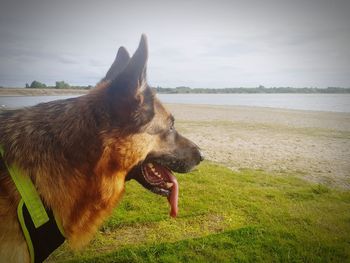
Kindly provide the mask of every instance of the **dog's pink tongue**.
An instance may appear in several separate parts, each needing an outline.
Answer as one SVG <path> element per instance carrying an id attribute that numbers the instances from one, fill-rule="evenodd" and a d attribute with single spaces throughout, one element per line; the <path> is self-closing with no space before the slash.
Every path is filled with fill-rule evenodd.
<path id="1" fill-rule="evenodd" d="M 169 175 L 168 175 L 170 180 L 173 184 L 172 189 L 171 187 L 171 192 L 168 198 L 169 203 L 171 207 L 170 214 L 171 217 L 176 217 L 178 212 L 178 198 L 179 188 L 178 183 L 176 177 L 169 173 Z"/>

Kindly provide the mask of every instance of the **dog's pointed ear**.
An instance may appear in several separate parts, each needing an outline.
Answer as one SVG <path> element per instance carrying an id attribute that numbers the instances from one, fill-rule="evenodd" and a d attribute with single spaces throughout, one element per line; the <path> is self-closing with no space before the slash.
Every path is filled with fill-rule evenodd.
<path id="1" fill-rule="evenodd" d="M 146 69 L 148 57 L 148 50 L 147 39 L 146 35 L 142 34 L 140 42 L 138 47 L 134 54 L 130 60 L 128 65 L 125 70 L 125 73 L 137 79 L 139 82 L 146 79 Z"/>
<path id="2" fill-rule="evenodd" d="M 130 94 L 128 95 L 134 96 L 141 92 L 146 86 L 146 66 L 148 57 L 148 53 L 147 40 L 146 36 L 143 34 L 140 41 L 139 45 L 137 49 L 131 58 L 130 58 L 128 63 L 124 70 L 112 81 L 110 88 L 112 91 L 112 93 L 117 93 L 125 95 Z"/>
<path id="3" fill-rule="evenodd" d="M 151 120 L 154 115 L 154 96 L 151 88 L 147 85 L 146 74 L 146 67 L 148 55 L 147 39 L 145 35 L 142 35 L 139 45 L 133 56 L 130 59 L 126 67 L 110 84 L 106 90 L 107 94 L 115 119 L 122 123 L 133 123 L 134 128 L 138 129 Z"/>
<path id="4" fill-rule="evenodd" d="M 112 65 L 106 74 L 106 75 L 103 79 L 103 81 L 113 81 L 126 67 L 130 59 L 130 56 L 128 52 L 124 47 L 120 47 L 118 51 L 115 59 Z"/>

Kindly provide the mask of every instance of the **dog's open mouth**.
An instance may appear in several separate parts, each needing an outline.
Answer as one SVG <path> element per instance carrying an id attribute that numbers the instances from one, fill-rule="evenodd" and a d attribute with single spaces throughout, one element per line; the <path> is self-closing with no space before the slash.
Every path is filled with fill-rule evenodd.
<path id="1" fill-rule="evenodd" d="M 157 194 L 161 195 L 166 196 L 169 202 L 171 208 L 170 212 L 170 216 L 176 217 L 178 212 L 178 198 L 179 188 L 178 183 L 176 177 L 172 174 L 171 170 L 161 165 L 154 162 L 146 162 L 148 163 L 143 163 L 135 167 L 131 170 L 127 176 L 126 180 L 133 179 L 137 181 L 147 189 Z"/>
<path id="2" fill-rule="evenodd" d="M 155 163 L 148 163 L 141 165 L 142 175 L 149 184 L 153 186 L 150 190 L 155 193 L 167 196 L 169 202 L 171 207 L 170 215 L 173 217 L 176 217 L 178 210 L 178 183 L 176 178 L 169 169 L 165 167 Z"/>

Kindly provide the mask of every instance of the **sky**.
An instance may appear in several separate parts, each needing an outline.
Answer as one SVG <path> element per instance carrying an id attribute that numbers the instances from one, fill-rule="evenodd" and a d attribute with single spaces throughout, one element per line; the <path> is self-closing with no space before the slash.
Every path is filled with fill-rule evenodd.
<path id="1" fill-rule="evenodd" d="M 35 80 L 51 85 L 62 79 L 72 85 L 94 85 L 103 78 L 114 59 L 119 46 L 125 46 L 131 54 L 136 50 L 142 32 L 147 35 L 149 44 L 148 81 L 151 86 L 173 87 L 182 86 L 198 88 L 253 87 L 261 85 L 268 87 L 290 86 L 295 87 L 315 87 L 324 88 L 329 86 L 350 87 L 350 0 L 280 0 L 212 1 L 180 0 L 176 1 L 158 0 L 139 1 L 39 0 L 0 0 L 0 86 L 12 86 L 21 87 Z"/>

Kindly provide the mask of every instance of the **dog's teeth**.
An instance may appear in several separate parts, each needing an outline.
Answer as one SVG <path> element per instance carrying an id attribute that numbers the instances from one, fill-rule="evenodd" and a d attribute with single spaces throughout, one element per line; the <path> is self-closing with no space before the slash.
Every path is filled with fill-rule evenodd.
<path id="1" fill-rule="evenodd" d="M 158 177 L 161 178 L 161 175 L 157 172 L 155 170 L 154 174 Z"/>
<path id="2" fill-rule="evenodd" d="M 155 173 L 156 173 L 156 172 L 155 168 L 151 168 L 152 172 Z"/>
<path id="3" fill-rule="evenodd" d="M 152 169 L 154 166 L 152 163 L 148 163 L 148 167 Z"/>
<path id="4" fill-rule="evenodd" d="M 170 188 L 172 188 L 173 184 L 174 183 L 168 183 L 170 182 L 166 183 L 166 187 L 169 189 Z"/>

